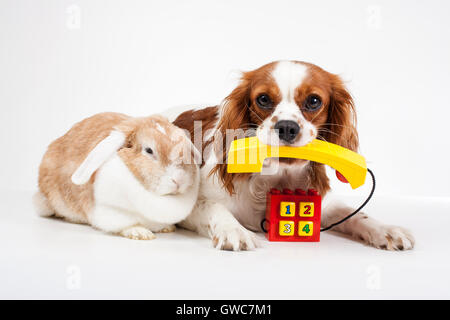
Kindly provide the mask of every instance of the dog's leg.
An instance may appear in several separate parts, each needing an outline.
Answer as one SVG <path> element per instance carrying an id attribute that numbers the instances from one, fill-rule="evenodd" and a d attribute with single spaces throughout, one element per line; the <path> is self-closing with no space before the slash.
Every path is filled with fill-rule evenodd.
<path id="1" fill-rule="evenodd" d="M 256 237 L 252 232 L 243 227 L 226 207 L 218 203 L 206 200 L 199 200 L 194 209 L 187 219 L 179 224 L 182 227 L 196 232 L 203 236 L 213 239 L 213 245 L 216 249 L 237 251 L 244 250 L 250 250 L 256 248 L 258 244 Z"/>
<path id="2" fill-rule="evenodd" d="M 338 231 L 350 235 L 355 238 L 359 239 L 372 246 L 380 249 L 395 250 L 408 250 L 413 248 L 415 242 L 414 238 L 408 230 L 397 226 L 386 225 L 368 216 L 364 213 L 360 212 L 344 222 L 332 228 L 331 230 Z M 331 202 L 323 209 L 322 220 L 322 227 L 326 227 L 336 222 L 350 214 L 354 209 L 338 202 Z"/>

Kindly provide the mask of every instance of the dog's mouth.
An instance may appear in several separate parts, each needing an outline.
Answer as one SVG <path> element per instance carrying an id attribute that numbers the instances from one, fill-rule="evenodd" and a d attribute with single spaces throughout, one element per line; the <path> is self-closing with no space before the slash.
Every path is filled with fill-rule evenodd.
<path id="1" fill-rule="evenodd" d="M 308 160 L 292 158 L 279 158 L 279 162 L 286 165 L 291 165 L 300 164 L 308 161 Z"/>
<path id="2" fill-rule="evenodd" d="M 309 160 L 293 158 L 283 158 L 279 157 L 281 158 L 268 158 L 264 161 L 263 166 L 267 167 L 274 163 L 277 163 L 285 166 L 288 165 L 296 165 L 303 164 Z"/>
<path id="3" fill-rule="evenodd" d="M 308 160 L 292 158 L 266 158 L 263 164 L 263 169 L 261 173 L 263 175 L 269 175 L 280 174 L 282 171 L 279 170 L 290 170 L 296 168 L 303 168 L 308 164 Z"/>

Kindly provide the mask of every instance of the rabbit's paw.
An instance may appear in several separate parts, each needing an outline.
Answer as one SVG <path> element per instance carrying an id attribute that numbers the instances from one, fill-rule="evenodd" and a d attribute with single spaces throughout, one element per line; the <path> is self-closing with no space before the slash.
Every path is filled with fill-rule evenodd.
<path id="1" fill-rule="evenodd" d="M 120 235 L 127 238 L 135 240 L 151 240 L 156 238 L 156 237 L 153 233 L 153 232 L 146 228 L 141 226 L 135 226 L 124 229 L 120 233 Z"/>
<path id="2" fill-rule="evenodd" d="M 174 225 L 170 225 L 166 227 L 165 227 L 157 232 L 161 233 L 168 233 L 175 232 L 176 230 L 176 226 Z"/>

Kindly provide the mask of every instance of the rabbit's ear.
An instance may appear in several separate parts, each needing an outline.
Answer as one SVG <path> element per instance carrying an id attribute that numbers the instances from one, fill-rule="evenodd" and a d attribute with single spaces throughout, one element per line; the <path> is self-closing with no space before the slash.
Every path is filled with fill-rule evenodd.
<path id="1" fill-rule="evenodd" d="M 108 137 L 103 140 L 90 152 L 86 158 L 74 173 L 71 178 L 72 182 L 77 185 L 81 185 L 87 183 L 90 179 L 93 173 L 108 159 L 119 149 L 124 145 L 126 139 L 125 134 L 119 131 L 112 131 Z"/>

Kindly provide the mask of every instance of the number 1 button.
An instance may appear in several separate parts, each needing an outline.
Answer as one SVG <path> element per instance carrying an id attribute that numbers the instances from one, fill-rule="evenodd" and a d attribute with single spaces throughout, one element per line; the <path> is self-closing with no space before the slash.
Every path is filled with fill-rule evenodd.
<path id="1" fill-rule="evenodd" d="M 280 205 L 280 215 L 286 217 L 290 217 L 295 216 L 295 202 L 281 202 Z"/>

